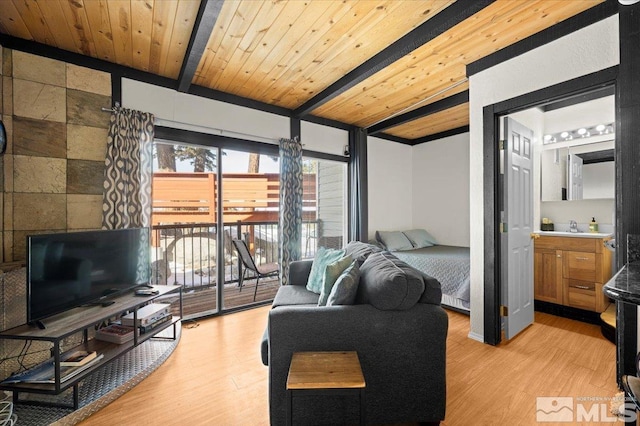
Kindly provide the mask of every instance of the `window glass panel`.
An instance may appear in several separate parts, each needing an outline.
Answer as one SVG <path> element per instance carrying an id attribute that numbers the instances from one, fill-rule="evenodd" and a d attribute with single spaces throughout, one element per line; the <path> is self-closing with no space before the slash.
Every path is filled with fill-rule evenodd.
<path id="1" fill-rule="evenodd" d="M 303 169 L 304 176 L 303 183 L 303 218 L 302 241 L 302 258 L 313 258 L 318 247 L 335 248 L 341 248 L 345 245 L 347 233 L 346 179 L 347 167 L 345 163 L 309 158 L 304 158 Z"/>
<path id="2" fill-rule="evenodd" d="M 229 150 L 225 149 L 222 158 L 222 179 L 223 197 L 222 206 L 224 225 L 225 252 L 224 265 L 227 278 L 224 285 L 223 309 L 237 308 L 248 304 L 272 300 L 279 286 L 279 278 L 274 274 L 268 274 L 258 280 L 256 272 L 243 264 L 238 251 L 233 244 L 233 239 L 240 239 L 245 242 L 252 262 L 263 270 L 269 270 L 271 264 L 278 262 L 279 176 L 279 157 Z"/>
<path id="3" fill-rule="evenodd" d="M 152 191 L 152 278 L 156 284 L 178 284 L 184 286 L 183 313 L 186 318 L 217 312 L 217 257 L 216 160 L 218 153 L 218 148 L 197 147 L 169 142 L 155 141 L 154 146 L 154 154 Z"/>

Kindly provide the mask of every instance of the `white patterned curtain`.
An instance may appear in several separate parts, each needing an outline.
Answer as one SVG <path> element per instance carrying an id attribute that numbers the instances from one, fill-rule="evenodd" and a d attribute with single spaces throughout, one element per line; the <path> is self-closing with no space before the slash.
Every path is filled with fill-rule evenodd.
<path id="1" fill-rule="evenodd" d="M 116 107 L 111 116 L 107 142 L 107 149 L 105 161 L 105 174 L 103 198 L 103 229 L 117 229 L 139 227 L 149 227 L 151 222 L 152 145 L 154 134 L 154 114 Z"/>
<path id="2" fill-rule="evenodd" d="M 289 266 L 291 261 L 300 259 L 301 253 L 302 209 L 303 183 L 302 154 L 302 145 L 298 139 L 281 139 L 279 148 L 280 168 L 279 227 L 278 231 L 280 275 L 283 285 L 287 285 L 289 280 Z"/>

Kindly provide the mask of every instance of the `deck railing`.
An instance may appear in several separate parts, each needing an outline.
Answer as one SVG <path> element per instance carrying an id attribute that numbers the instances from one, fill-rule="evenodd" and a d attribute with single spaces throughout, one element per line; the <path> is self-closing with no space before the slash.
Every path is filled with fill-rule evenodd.
<path id="1" fill-rule="evenodd" d="M 152 228 L 154 245 L 152 249 L 152 281 L 157 284 L 181 284 L 188 290 L 215 286 L 218 280 L 217 267 L 217 237 L 218 227 L 216 223 L 197 223 L 190 224 L 154 225 Z M 232 239 L 240 238 L 246 241 L 257 265 L 278 261 L 278 222 L 239 222 L 227 223 L 222 225 L 223 239 L 223 250 L 224 284 L 228 285 L 237 283 L 242 270 L 236 251 L 232 244 Z M 303 222 L 302 233 L 302 258 L 310 258 L 314 256 L 317 247 L 318 221 Z"/>

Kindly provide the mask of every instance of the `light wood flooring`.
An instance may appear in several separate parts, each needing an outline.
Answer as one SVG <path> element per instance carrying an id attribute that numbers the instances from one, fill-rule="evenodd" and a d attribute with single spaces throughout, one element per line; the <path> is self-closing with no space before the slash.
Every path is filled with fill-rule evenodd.
<path id="1" fill-rule="evenodd" d="M 528 425 L 536 423 L 536 396 L 564 396 L 608 399 L 618 391 L 615 381 L 615 346 L 601 336 L 599 327 L 537 312 L 535 323 L 512 341 L 494 347 L 469 339 L 469 317 L 448 310 L 450 320 L 447 354 L 447 414 L 443 425 Z M 259 342 L 266 325 L 268 306 L 183 325 L 182 339 L 176 350 L 162 366 L 129 392 L 82 423 L 83 426 L 124 424 L 147 425 L 268 425 L 268 409 L 267 369 L 260 361 Z"/>

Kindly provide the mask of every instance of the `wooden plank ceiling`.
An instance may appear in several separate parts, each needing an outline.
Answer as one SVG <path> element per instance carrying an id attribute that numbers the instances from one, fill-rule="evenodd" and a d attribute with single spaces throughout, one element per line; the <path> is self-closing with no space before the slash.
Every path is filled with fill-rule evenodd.
<path id="1" fill-rule="evenodd" d="M 404 36 L 437 20 L 440 13 L 452 6 L 455 0 L 281 0 L 225 0 L 221 7 L 205 48 L 198 60 L 191 84 L 224 92 L 292 110 L 300 107 Z M 604 0 L 497 0 L 378 71 L 313 107 L 311 114 L 364 128 L 468 90 L 466 65 L 569 18 L 598 4 Z M 201 0 L 0 0 L 0 33 L 114 63 L 175 80 L 177 89 L 185 62 L 197 55 L 190 48 L 190 39 L 198 30 L 198 18 Z M 389 134 L 409 140 L 416 139 L 464 126 L 469 124 L 468 102 L 384 130 Z"/>

